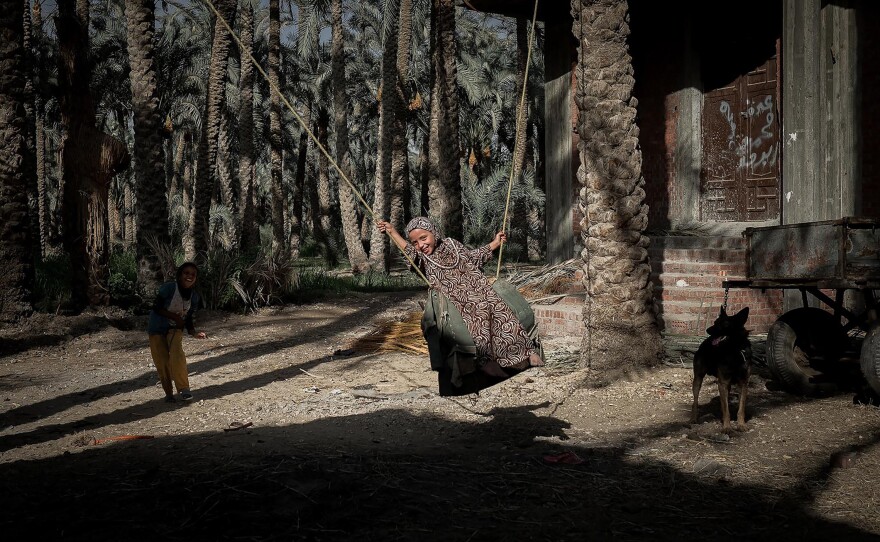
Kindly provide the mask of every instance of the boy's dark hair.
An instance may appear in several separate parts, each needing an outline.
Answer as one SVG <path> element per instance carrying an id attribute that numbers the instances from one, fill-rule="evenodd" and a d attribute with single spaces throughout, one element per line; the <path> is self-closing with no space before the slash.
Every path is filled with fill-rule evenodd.
<path id="1" fill-rule="evenodd" d="M 199 270 L 196 264 L 188 261 L 189 262 L 185 262 L 178 267 L 176 273 L 176 279 L 180 279 L 184 270 L 189 267 L 193 268 L 198 276 Z"/>

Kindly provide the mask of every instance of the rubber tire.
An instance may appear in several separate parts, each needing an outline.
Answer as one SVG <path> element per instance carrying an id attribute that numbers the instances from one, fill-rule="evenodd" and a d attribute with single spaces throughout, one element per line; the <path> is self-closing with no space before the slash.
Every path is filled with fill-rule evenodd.
<path id="1" fill-rule="evenodd" d="M 880 325 L 873 325 L 867 334 L 863 342 L 860 354 L 860 360 L 861 372 L 871 389 L 880 396 Z"/>
<path id="2" fill-rule="evenodd" d="M 847 338 L 837 317 L 821 309 L 812 307 L 803 307 L 787 312 L 776 321 L 768 332 L 767 345 L 767 364 L 771 373 L 787 392 L 802 395 L 815 395 L 830 391 L 827 385 L 821 386 L 812 381 L 810 376 L 798 365 L 798 355 L 796 348 L 807 354 L 821 354 L 826 360 L 839 358 L 846 348 Z"/>

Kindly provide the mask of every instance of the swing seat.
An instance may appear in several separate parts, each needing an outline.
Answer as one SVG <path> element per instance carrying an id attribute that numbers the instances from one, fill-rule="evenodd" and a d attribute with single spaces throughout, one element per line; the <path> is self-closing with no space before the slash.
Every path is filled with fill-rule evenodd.
<path id="1" fill-rule="evenodd" d="M 477 358 L 476 346 L 458 309 L 444 294 L 430 290 L 421 323 L 422 330 L 428 346 L 431 368 L 438 373 L 439 395 L 444 396 L 470 395 L 507 379 L 489 376 L 480 370 L 481 360 Z M 512 310 L 520 322 L 526 334 L 533 342 L 542 360 L 544 355 L 538 334 L 537 323 L 532 308 L 513 285 L 507 281 L 499 279 L 494 282 L 492 286 L 495 291 Z M 504 369 L 512 376 L 521 371 Z"/>

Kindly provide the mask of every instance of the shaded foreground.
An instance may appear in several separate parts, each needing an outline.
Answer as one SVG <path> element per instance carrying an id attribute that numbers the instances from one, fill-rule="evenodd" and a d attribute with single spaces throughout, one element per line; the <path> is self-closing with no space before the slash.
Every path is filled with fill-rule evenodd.
<path id="1" fill-rule="evenodd" d="M 43 460 L 1 465 L 4 519 L 1 527 L 9 540 L 41 535 L 81 541 L 107 537 L 114 539 L 431 540 L 550 540 L 616 537 L 622 539 L 770 538 L 868 540 L 876 536 L 836 522 L 815 518 L 807 511 L 812 493 L 799 485 L 782 494 L 761 486 L 740 485 L 684 472 L 658 462 L 640 460 L 615 447 L 571 448 L 586 462 L 580 465 L 547 465 L 534 455 L 502 444 L 492 422 L 480 428 L 393 411 L 365 415 L 376 420 L 340 419 L 313 422 L 304 427 L 272 428 L 226 434 L 184 436 L 124 443 Z M 333 447 L 325 440 L 351 426 L 374 421 L 398 428 L 417 425 L 438 436 L 433 443 L 418 443 L 395 450 L 366 451 L 369 442 Z M 495 414 L 500 423 L 516 420 L 519 434 L 504 433 L 503 440 L 526 441 L 535 433 L 558 433 L 558 421 L 516 410 Z"/>
<path id="2" fill-rule="evenodd" d="M 878 409 L 853 406 L 849 395 L 809 401 L 766 389 L 762 377 L 753 375 L 748 407 L 749 431 L 721 438 L 716 386 L 708 379 L 701 400 L 702 423 L 689 426 L 690 370 L 665 366 L 600 389 L 584 389 L 580 373 L 561 370 L 565 341 L 548 341 L 548 368 L 522 374 L 475 397 L 442 399 L 431 392 L 436 383 L 424 357 L 409 354 L 333 355 L 378 322 L 410 313 L 418 296 L 392 296 L 380 301 L 355 299 L 247 316 L 217 316 L 205 324 L 213 339 L 188 344 L 195 403 L 165 405 L 149 364 L 142 332 L 106 327 L 63 336 L 58 342 L 20 340 L 0 362 L 0 530 L 4 539 L 119 540 L 580 540 L 803 539 L 880 540 Z M 573 451 L 580 464 L 549 463 L 546 458 Z M 855 459 L 846 469 L 834 464 L 836 454 L 849 451 Z M 150 435 L 144 440 L 104 441 L 119 435 Z"/>

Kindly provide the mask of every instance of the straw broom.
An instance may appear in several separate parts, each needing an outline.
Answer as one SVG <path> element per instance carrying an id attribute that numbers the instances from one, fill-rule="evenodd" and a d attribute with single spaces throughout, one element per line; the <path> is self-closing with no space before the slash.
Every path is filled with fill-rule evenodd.
<path id="1" fill-rule="evenodd" d="M 367 335 L 357 339 L 351 344 L 350 349 L 360 352 L 369 353 L 397 351 L 416 354 L 427 355 L 428 351 L 421 329 L 422 313 L 412 312 L 400 320 L 393 320 L 380 323 L 377 328 Z M 572 260 L 551 266 L 546 266 L 528 273 L 521 273 L 511 276 L 508 280 L 517 286 L 519 291 L 527 298 L 566 289 L 572 281 L 574 274 L 579 268 L 579 260 Z M 554 301 L 566 294 L 551 296 Z M 550 298 L 534 300 L 537 304 Z"/>
<path id="2" fill-rule="evenodd" d="M 368 353 L 400 351 L 413 354 L 428 355 L 427 345 L 422 334 L 421 325 L 422 314 L 418 312 L 412 312 L 402 320 L 387 321 L 379 324 L 377 328 L 366 336 L 356 339 L 351 346 L 352 350 Z"/>

